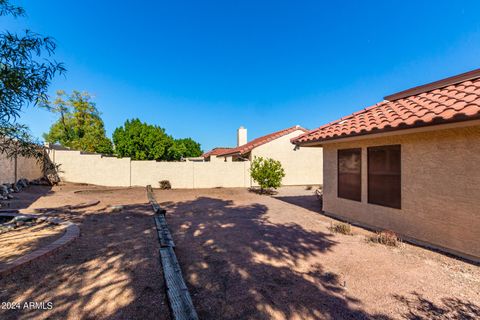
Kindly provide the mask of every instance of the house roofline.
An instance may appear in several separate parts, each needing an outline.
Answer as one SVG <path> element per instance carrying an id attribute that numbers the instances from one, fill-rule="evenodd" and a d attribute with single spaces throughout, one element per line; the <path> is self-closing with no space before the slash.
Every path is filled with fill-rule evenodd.
<path id="1" fill-rule="evenodd" d="M 418 86 L 395 93 L 384 97 L 384 100 L 391 101 L 397 100 L 422 93 L 431 91 L 451 85 L 470 80 L 480 77 L 480 68 L 475 70 L 474 70 L 443 79 L 426 84 Z"/>
<path id="2" fill-rule="evenodd" d="M 447 122 L 423 125 L 419 125 L 414 127 L 408 127 L 400 129 L 396 128 L 390 130 L 386 129 L 371 131 L 353 135 L 340 136 L 301 143 L 291 143 L 301 147 L 321 147 L 325 144 L 346 142 L 383 137 L 401 135 L 433 131 L 467 127 L 480 125 L 480 116 L 476 119 L 467 119 L 451 122 Z"/>

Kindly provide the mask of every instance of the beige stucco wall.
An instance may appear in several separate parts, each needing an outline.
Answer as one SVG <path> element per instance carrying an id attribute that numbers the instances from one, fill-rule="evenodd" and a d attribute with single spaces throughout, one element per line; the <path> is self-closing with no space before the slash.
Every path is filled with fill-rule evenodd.
<path id="1" fill-rule="evenodd" d="M 408 238 L 419 240 L 425 244 L 429 244 L 466 257 L 480 259 L 480 126 L 385 137 L 340 143 L 324 144 L 324 211 L 342 217 L 348 220 L 379 228 L 392 230 Z M 367 203 L 367 147 L 401 143 L 402 209 L 394 209 Z M 337 197 L 337 150 L 343 148 L 353 148 L 362 147 L 362 203 Z"/>
<path id="2" fill-rule="evenodd" d="M 7 159 L 6 155 L 0 154 L 0 183 L 13 183 L 15 178 L 14 165 L 14 163 L 12 159 Z"/>
<path id="3" fill-rule="evenodd" d="M 222 156 L 211 161 L 201 162 L 190 161 L 181 162 L 132 161 L 128 158 L 103 157 L 98 154 L 82 154 L 78 151 L 50 149 L 49 154 L 50 160 L 59 165 L 59 176 L 64 181 L 110 186 L 141 186 L 150 185 L 157 187 L 160 180 L 169 180 L 173 188 L 203 188 L 226 187 L 250 187 L 252 183 L 250 176 L 250 161 L 233 161 L 230 155 L 226 162 Z M 290 185 L 322 184 L 322 150 L 317 148 L 301 148 L 297 151 L 289 140 L 304 132 L 298 129 L 297 131 L 256 148 L 252 155 L 268 157 L 281 161 L 286 173 L 283 184 Z"/>
<path id="4" fill-rule="evenodd" d="M 78 151 L 60 150 L 49 150 L 49 156 L 53 162 L 60 165 L 59 177 L 64 181 L 80 183 L 85 183 L 108 186 L 140 186 L 151 185 L 158 188 L 160 180 L 169 180 L 173 188 L 202 188 L 225 187 L 250 187 L 249 167 L 251 162 L 195 162 L 191 161 L 183 162 L 132 161 L 128 158 L 103 157 L 97 154 L 82 154 Z"/>
<path id="5" fill-rule="evenodd" d="M 120 159 L 112 157 L 103 157 L 98 154 L 82 154 L 78 151 L 60 150 L 49 150 L 50 160 L 59 166 L 59 176 L 63 181 L 94 184 L 108 186 L 130 186 L 130 159 L 126 158 Z"/>
<path id="6" fill-rule="evenodd" d="M 35 159 L 33 158 L 17 157 L 17 180 L 23 178 L 30 180 L 37 179 L 43 176 L 43 164 Z M 4 155 L 0 153 L 0 183 L 15 183 L 15 166 L 14 159 L 8 158 Z"/>
<path id="7" fill-rule="evenodd" d="M 302 147 L 296 150 L 294 145 L 289 140 L 304 133 L 301 129 L 289 134 L 252 149 L 251 156 L 251 161 L 256 156 L 269 157 L 281 162 L 286 174 L 282 182 L 283 185 L 318 185 L 323 184 L 323 154 L 321 148 L 308 148 Z"/>

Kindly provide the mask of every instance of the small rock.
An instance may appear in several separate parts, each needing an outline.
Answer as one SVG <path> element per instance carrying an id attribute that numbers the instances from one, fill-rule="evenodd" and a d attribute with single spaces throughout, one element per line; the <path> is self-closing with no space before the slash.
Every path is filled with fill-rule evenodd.
<path id="1" fill-rule="evenodd" d="M 4 185 L 0 185 L 0 194 L 1 196 L 5 196 L 9 193 L 8 191 L 8 187 Z"/>
<path id="2" fill-rule="evenodd" d="M 26 216 L 17 216 L 12 219 L 12 222 L 25 222 L 23 223 L 27 222 L 30 222 L 34 220 L 35 219 L 34 217 Z"/>
<path id="3" fill-rule="evenodd" d="M 119 212 L 123 210 L 123 206 L 121 205 L 117 205 L 115 206 L 107 206 L 106 210 L 104 210 L 108 213 Z"/>
<path id="4" fill-rule="evenodd" d="M 43 223 L 48 219 L 45 217 L 40 217 L 36 219 L 37 224 Z"/>
<path id="5" fill-rule="evenodd" d="M 26 188 L 28 186 L 27 181 L 26 179 L 20 179 L 19 181 L 18 179 L 17 186 L 17 187 L 22 188 Z"/>

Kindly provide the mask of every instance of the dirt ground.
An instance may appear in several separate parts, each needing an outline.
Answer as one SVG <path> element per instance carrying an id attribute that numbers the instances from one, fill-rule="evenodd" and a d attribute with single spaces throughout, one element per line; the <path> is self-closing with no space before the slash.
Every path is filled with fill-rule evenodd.
<path id="1" fill-rule="evenodd" d="M 61 214 L 60 218 L 78 223 L 82 234 L 74 242 L 53 255 L 36 261 L 31 264 L 0 280 L 0 302 L 9 302 L 20 303 L 20 309 L 6 310 L 6 305 L 0 306 L 0 319 L 166 319 L 170 319 L 159 259 L 159 247 L 151 208 L 147 203 L 145 188 L 140 188 L 103 192 L 100 187 L 73 185 L 66 185 L 51 188 L 32 186 L 15 195 L 18 199 L 13 200 L 10 204 L 10 208 L 26 208 L 23 212 L 33 213 L 34 208 L 60 207 L 82 203 L 96 199 L 101 201 L 98 205 Z M 104 208 L 109 205 L 124 205 L 124 211 L 109 213 Z M 36 307 L 24 308 L 24 302 L 45 303 Z M 48 302 L 54 306 L 49 311 Z M 80 190 L 90 190 L 86 192 L 74 192 Z"/>
<path id="2" fill-rule="evenodd" d="M 480 267 L 411 245 L 405 245 L 401 248 L 392 248 L 377 244 L 370 244 L 365 241 L 366 230 L 354 228 L 354 236 L 332 234 L 328 228 L 332 220 L 320 214 L 318 201 L 312 192 L 299 187 L 282 188 L 275 197 L 254 194 L 242 189 L 225 189 L 170 191 L 156 191 L 156 199 L 168 209 L 167 218 L 177 246 L 176 251 L 200 318 L 207 319 L 479 319 L 480 315 Z"/>
<path id="3" fill-rule="evenodd" d="M 22 227 L 0 235 L 0 269 L 5 264 L 21 256 L 31 252 L 48 244 L 53 242 L 62 236 L 64 232 L 64 227 L 62 226 L 51 225 L 44 223 L 46 224 L 41 224 L 30 227 Z"/>
<path id="4" fill-rule="evenodd" d="M 365 242 L 366 230 L 353 228 L 354 236 L 332 234 L 328 229 L 332 220 L 320 214 L 314 191 L 299 187 L 284 188 L 275 196 L 258 195 L 243 189 L 155 190 L 156 199 L 167 211 L 167 219 L 176 244 L 176 252 L 200 319 L 480 319 L 480 267 L 411 245 L 394 248 Z M 30 187 L 19 195 L 10 207 L 29 208 L 23 212 L 32 212 L 33 208 L 60 207 L 97 199 L 102 202 L 95 206 L 62 214 L 61 218 L 80 223 L 81 237 L 53 256 L 40 260 L 0 281 L 0 302 L 51 301 L 54 307 L 50 310 L 0 310 L 0 319 L 168 319 L 169 315 L 159 261 L 158 244 L 151 209 L 148 205 L 144 188 L 114 190 L 91 186 L 67 185 L 47 189 L 43 187 Z M 125 205 L 122 212 L 107 213 L 106 205 Z"/>

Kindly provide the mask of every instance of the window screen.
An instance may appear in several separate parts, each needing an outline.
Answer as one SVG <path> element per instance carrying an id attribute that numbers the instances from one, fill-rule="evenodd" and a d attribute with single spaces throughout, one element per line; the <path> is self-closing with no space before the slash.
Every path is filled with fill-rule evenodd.
<path id="1" fill-rule="evenodd" d="M 389 146 L 384 146 L 368 148 L 368 202 L 374 204 L 401 209 L 401 149 L 400 145 L 391 145 Z"/>
<path id="2" fill-rule="evenodd" d="M 338 150 L 338 197 L 357 201 L 361 201 L 361 149 L 359 148 L 357 149 L 348 149 Z"/>

